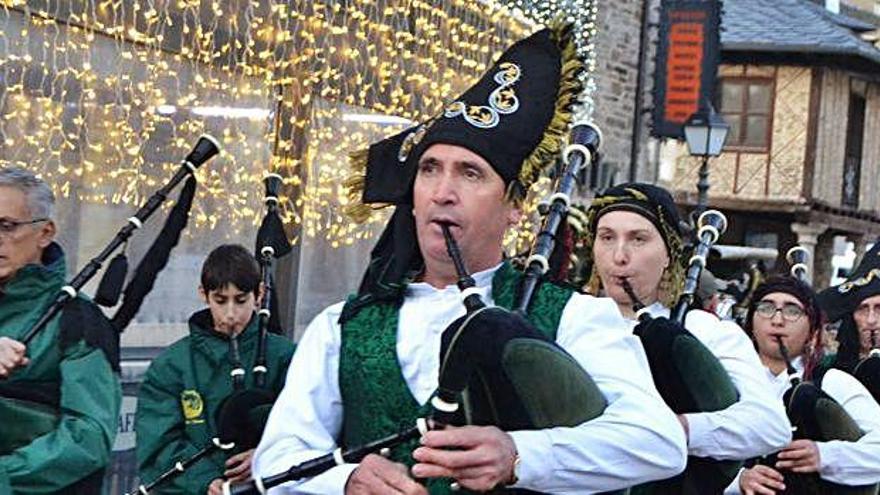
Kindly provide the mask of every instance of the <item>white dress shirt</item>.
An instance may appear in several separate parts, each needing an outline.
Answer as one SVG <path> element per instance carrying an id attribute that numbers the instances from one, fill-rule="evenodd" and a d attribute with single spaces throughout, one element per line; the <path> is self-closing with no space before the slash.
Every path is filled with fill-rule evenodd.
<path id="1" fill-rule="evenodd" d="M 685 441 L 681 426 L 654 389 L 645 355 L 637 338 L 631 335 L 612 300 L 577 294 L 566 303 L 555 341 L 579 361 L 605 396 L 608 405 L 602 416 L 577 426 L 510 432 L 521 460 L 517 487 L 552 493 L 587 493 L 613 490 L 656 479 L 665 479 L 682 471 L 686 458 Z M 253 460 L 253 475 L 263 477 L 286 471 L 293 465 L 334 450 L 340 433 L 344 407 L 358 407 L 341 401 L 338 376 L 340 333 L 338 322 L 343 303 L 327 308 L 311 322 L 300 342 L 288 372 L 286 385 L 274 406 Z M 428 400 L 438 384 L 440 338 L 447 325 L 465 312 L 457 286 L 437 289 L 423 282 L 409 285 L 398 319 L 397 354 L 409 389 L 420 404 Z M 346 481 L 357 465 L 343 464 L 304 482 L 283 484 L 270 492 L 274 495 L 285 493 L 343 494 Z M 484 301 L 491 306 L 491 280 L 496 268 L 473 275 Z"/>
<path id="2" fill-rule="evenodd" d="M 775 391 L 763 370 L 763 366 L 752 343 L 744 331 L 735 322 L 722 320 L 707 311 L 691 310 L 686 315 L 685 328 L 690 332 L 717 357 L 731 378 L 739 394 L 739 400 L 724 410 L 685 414 L 689 427 L 688 450 L 689 455 L 722 460 L 744 460 L 772 453 L 781 449 L 791 441 L 791 427 L 782 403 L 776 399 Z M 670 311 L 658 302 L 648 308 L 651 315 L 669 317 Z M 630 320 L 631 329 L 637 324 L 634 320 Z"/>
<path id="3" fill-rule="evenodd" d="M 863 437 L 855 442 L 841 441 L 815 442 L 819 452 L 820 464 L 819 477 L 832 482 L 853 486 L 880 483 L 880 407 L 861 383 L 850 375 L 837 369 L 830 369 L 825 374 L 821 383 L 822 390 L 841 405 L 865 433 Z M 769 368 L 765 368 L 765 373 L 772 383 L 779 403 L 790 386 L 790 378 L 785 370 L 775 376 Z M 803 372 L 803 359 L 797 356 L 792 363 L 800 379 Z M 740 490 L 739 475 L 724 493 L 739 494 Z"/>

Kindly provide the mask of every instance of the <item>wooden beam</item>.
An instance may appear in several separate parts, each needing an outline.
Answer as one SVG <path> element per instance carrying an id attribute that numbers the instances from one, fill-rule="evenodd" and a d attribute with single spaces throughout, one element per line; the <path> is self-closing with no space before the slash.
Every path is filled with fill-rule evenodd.
<path id="1" fill-rule="evenodd" d="M 813 199 L 813 186 L 817 152 L 817 144 L 819 121 L 821 106 L 821 90 L 822 80 L 824 69 L 815 66 L 812 70 L 810 92 L 810 98 L 808 110 L 808 120 L 806 141 L 807 145 L 804 162 L 802 196 L 808 200 Z"/>
<path id="2" fill-rule="evenodd" d="M 791 221 L 806 223 L 820 223 L 828 225 L 833 232 L 844 234 L 864 234 L 870 237 L 880 236 L 880 218 L 869 213 L 857 211 L 849 212 L 842 209 L 803 200 L 790 199 L 786 200 L 727 198 L 713 197 L 709 207 L 722 210 L 746 213 L 790 216 Z M 675 191 L 673 195 L 677 204 L 693 208 L 696 204 L 696 194 L 682 191 Z"/>

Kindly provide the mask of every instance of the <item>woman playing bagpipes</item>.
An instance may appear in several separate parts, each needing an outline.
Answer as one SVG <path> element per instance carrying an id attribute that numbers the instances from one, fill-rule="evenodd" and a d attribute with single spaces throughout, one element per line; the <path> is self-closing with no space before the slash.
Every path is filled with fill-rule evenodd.
<path id="1" fill-rule="evenodd" d="M 688 439 L 689 465 L 684 477 L 650 489 L 666 493 L 707 493 L 720 491 L 737 471 L 735 466 L 719 464 L 713 461 L 739 461 L 778 450 L 790 440 L 789 425 L 782 406 L 774 400 L 767 379 L 762 374 L 756 353 L 742 330 L 732 322 L 720 320 L 710 312 L 690 309 L 679 297 L 684 285 L 686 268 L 679 215 L 670 193 L 659 187 L 640 182 L 614 186 L 594 199 L 587 215 L 588 241 L 591 245 L 592 267 L 587 292 L 611 297 L 644 345 L 658 389 L 678 416 Z M 673 312 L 686 316 L 682 324 L 669 311 L 677 303 Z M 640 319 L 635 313 L 643 307 Z M 689 277 L 694 267 L 688 267 Z"/>
<path id="2" fill-rule="evenodd" d="M 848 374 L 832 368 L 820 376 L 815 372 L 822 357 L 821 332 L 823 316 L 812 288 L 804 282 L 789 276 L 774 276 L 756 288 L 747 316 L 746 327 L 753 339 L 768 377 L 773 385 L 779 404 L 785 398 L 795 431 L 795 440 L 779 452 L 774 462 L 765 462 L 743 470 L 728 489 L 728 493 L 773 494 L 788 489 L 788 493 L 807 493 L 815 485 L 819 493 L 876 493 L 876 487 L 863 492 L 848 491 L 847 487 L 867 485 L 880 482 L 880 407 L 861 384 Z M 825 406 L 811 401 L 804 402 L 790 394 L 800 385 L 811 381 L 820 389 Z M 848 440 L 819 439 L 810 431 L 832 430 L 859 430 Z M 822 413 L 824 407 L 832 404 L 832 400 L 843 408 L 844 413 Z M 830 423 L 844 419 L 850 423 L 850 417 L 856 425 L 838 427 Z M 816 473 L 820 480 L 806 480 L 806 484 L 793 485 Z"/>
<path id="3" fill-rule="evenodd" d="M 520 223 L 520 200 L 542 172 L 556 160 L 571 118 L 571 107 L 582 86 L 577 76 L 581 68 L 567 26 L 542 30 L 511 47 L 476 85 L 432 120 L 376 144 L 363 154 L 358 203 L 391 203 L 396 209 L 376 247 L 358 293 L 346 302 L 331 306 L 311 321 L 288 371 L 297 381 L 286 386 L 273 409 L 254 459 L 255 475 L 269 477 L 315 457 L 369 443 L 410 427 L 427 412 L 439 380 L 441 337 L 448 326 L 465 314 L 456 268 L 447 251 L 443 229 L 448 227 L 475 282 L 469 295 L 478 294 L 488 307 L 512 308 L 521 276 L 504 258 L 502 243 L 505 232 Z M 272 493 L 424 494 L 449 492 L 453 481 L 464 490 L 523 489 L 551 493 L 592 493 L 622 488 L 632 483 L 671 476 L 683 468 L 684 448 L 682 430 L 651 384 L 643 353 L 610 300 L 586 296 L 549 283 L 539 286 L 527 318 L 553 347 L 563 349 L 590 375 L 600 391 L 605 411 L 594 419 L 569 426 L 512 431 L 489 425 L 430 430 L 418 440 L 391 449 L 387 457 L 368 455 L 359 463 L 345 462 L 313 476 L 278 486 Z M 553 369 L 535 371 L 552 386 Z"/>

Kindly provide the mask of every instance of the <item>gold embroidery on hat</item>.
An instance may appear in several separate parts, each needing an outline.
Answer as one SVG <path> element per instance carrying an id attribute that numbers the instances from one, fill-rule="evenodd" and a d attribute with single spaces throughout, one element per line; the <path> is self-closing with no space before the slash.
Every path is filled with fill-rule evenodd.
<path id="1" fill-rule="evenodd" d="M 428 128 L 433 121 L 433 119 L 421 125 L 417 129 L 406 136 L 398 151 L 398 160 L 402 163 L 406 161 L 411 152 L 418 144 L 422 140 L 426 133 Z"/>
<path id="2" fill-rule="evenodd" d="M 457 101 L 447 106 L 443 116 L 453 118 L 461 115 L 465 121 L 475 127 L 483 129 L 495 128 L 500 121 L 500 115 L 508 115 L 516 112 L 519 108 L 519 100 L 512 86 L 521 78 L 521 70 L 519 66 L 511 62 L 505 62 L 499 65 L 499 70 L 492 79 L 499 85 L 488 97 L 488 106 L 474 105 L 467 106 L 463 101 Z"/>
<path id="3" fill-rule="evenodd" d="M 842 284 L 837 288 L 840 293 L 845 293 L 857 287 L 861 287 L 866 285 L 870 283 L 874 278 L 880 279 L 880 269 L 874 268 L 862 277 L 851 281 L 846 282 Z"/>

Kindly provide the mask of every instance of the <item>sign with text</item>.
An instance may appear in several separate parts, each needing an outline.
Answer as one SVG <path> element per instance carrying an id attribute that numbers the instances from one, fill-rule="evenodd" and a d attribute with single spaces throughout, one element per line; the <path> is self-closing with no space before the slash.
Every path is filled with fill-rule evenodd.
<path id="1" fill-rule="evenodd" d="M 715 82 L 720 56 L 720 0 L 663 0 L 661 6 L 661 18 L 655 74 L 653 117 L 653 134 L 658 137 L 683 138 L 683 123 L 703 104 L 713 101 Z"/>

